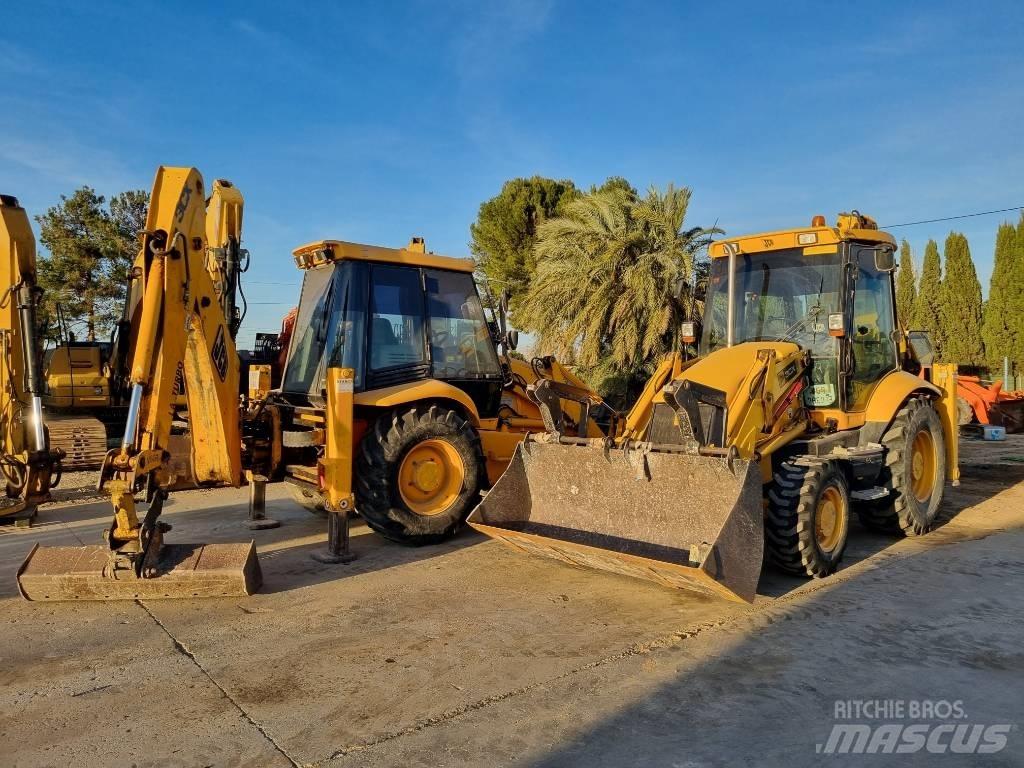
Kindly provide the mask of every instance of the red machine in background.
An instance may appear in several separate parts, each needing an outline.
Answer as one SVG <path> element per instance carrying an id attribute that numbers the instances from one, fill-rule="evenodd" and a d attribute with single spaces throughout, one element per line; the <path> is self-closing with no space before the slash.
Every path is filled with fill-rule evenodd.
<path id="1" fill-rule="evenodd" d="M 1001 381 L 990 382 L 979 377 L 973 369 L 968 373 L 961 372 L 957 374 L 958 418 L 960 426 L 975 424 L 1003 427 L 1007 433 L 1024 432 L 1024 391 L 1003 391 Z M 925 376 L 934 360 L 934 346 L 929 335 L 923 331 L 908 331 L 907 342 L 914 357 L 921 366 L 921 376 Z"/>
<path id="2" fill-rule="evenodd" d="M 1024 432 L 1024 391 L 1019 390 L 1007 392 L 1002 390 L 1002 382 L 997 381 L 987 386 L 979 376 L 959 374 L 957 378 L 958 406 L 961 425 L 976 423 L 984 425 L 1003 426 L 1007 433 Z"/>

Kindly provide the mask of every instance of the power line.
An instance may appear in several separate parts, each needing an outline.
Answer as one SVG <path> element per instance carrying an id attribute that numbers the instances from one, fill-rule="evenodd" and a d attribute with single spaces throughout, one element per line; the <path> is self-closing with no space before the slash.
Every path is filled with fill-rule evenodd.
<path id="1" fill-rule="evenodd" d="M 1024 205 L 1020 205 L 1007 208 L 981 212 L 946 217 L 905 223 L 880 225 L 880 229 L 887 229 L 925 224 L 936 223 L 954 220 L 1002 213 L 1024 209 Z"/>

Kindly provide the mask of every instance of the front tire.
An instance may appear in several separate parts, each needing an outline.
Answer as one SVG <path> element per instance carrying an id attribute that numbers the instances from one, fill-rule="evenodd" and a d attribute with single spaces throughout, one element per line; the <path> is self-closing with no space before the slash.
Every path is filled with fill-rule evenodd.
<path id="1" fill-rule="evenodd" d="M 478 499 L 482 481 L 483 464 L 479 438 L 473 426 L 455 411 L 440 405 L 418 405 L 383 413 L 364 437 L 357 452 L 355 486 L 356 508 L 369 527 L 389 539 L 406 545 L 420 545 L 440 542 L 454 535 Z"/>
<path id="2" fill-rule="evenodd" d="M 768 504 L 765 528 L 767 552 L 771 561 L 780 569 L 791 574 L 822 578 L 836 572 L 846 546 L 849 529 L 850 498 L 847 480 L 837 462 L 811 457 L 800 457 L 783 461 L 774 473 L 773 483 L 768 493 Z"/>
<path id="3" fill-rule="evenodd" d="M 885 464 L 880 483 L 889 490 L 889 496 L 883 503 L 867 506 L 859 515 L 868 528 L 912 535 L 923 535 L 933 528 L 944 492 L 946 468 L 945 439 L 940 417 L 930 402 L 923 398 L 912 398 L 901 408 L 881 440 L 886 450 Z"/>

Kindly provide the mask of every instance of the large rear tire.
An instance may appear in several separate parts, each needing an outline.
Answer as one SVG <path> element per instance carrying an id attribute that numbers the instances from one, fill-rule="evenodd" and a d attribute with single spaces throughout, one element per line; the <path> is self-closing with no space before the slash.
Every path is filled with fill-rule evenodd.
<path id="1" fill-rule="evenodd" d="M 837 462 L 811 457 L 801 457 L 783 461 L 774 473 L 774 481 L 768 493 L 768 505 L 765 527 L 765 542 L 770 561 L 784 572 L 818 578 L 828 576 L 836 571 L 846 546 L 849 528 L 850 498 L 847 480 Z"/>
<path id="2" fill-rule="evenodd" d="M 364 437 L 357 452 L 355 480 L 356 509 L 372 529 L 389 539 L 406 545 L 420 545 L 440 542 L 453 536 L 478 500 L 482 481 L 483 464 L 479 438 L 473 426 L 455 411 L 439 405 L 418 405 L 383 413 Z"/>
<path id="3" fill-rule="evenodd" d="M 883 436 L 882 443 L 885 448 L 885 464 L 879 483 L 889 491 L 889 497 L 881 502 L 865 504 L 858 511 L 859 517 L 866 527 L 887 532 L 900 532 L 906 535 L 923 535 L 933 528 L 944 492 L 946 468 L 945 440 L 941 419 L 932 404 L 926 398 L 912 398 L 902 407 Z"/>

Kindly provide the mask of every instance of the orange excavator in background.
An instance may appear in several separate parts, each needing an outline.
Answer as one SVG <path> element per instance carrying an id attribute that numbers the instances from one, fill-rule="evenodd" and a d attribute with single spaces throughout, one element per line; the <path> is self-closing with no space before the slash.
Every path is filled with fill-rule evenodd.
<path id="1" fill-rule="evenodd" d="M 1024 431 L 1024 391 L 1004 391 L 1002 381 L 997 381 L 987 385 L 979 376 L 959 374 L 957 378 L 958 403 L 961 426 L 973 423 L 1005 427 L 1006 433 L 1016 433 Z"/>
<path id="2" fill-rule="evenodd" d="M 957 385 L 957 413 L 959 425 L 963 427 L 973 424 L 988 426 L 1003 426 L 1007 433 L 1024 432 L 1024 391 L 1004 391 L 1002 381 L 988 382 L 977 375 L 958 372 L 956 379 Z M 908 331 L 907 339 L 922 367 L 922 376 L 926 376 L 935 359 L 934 344 L 926 331 Z"/>

